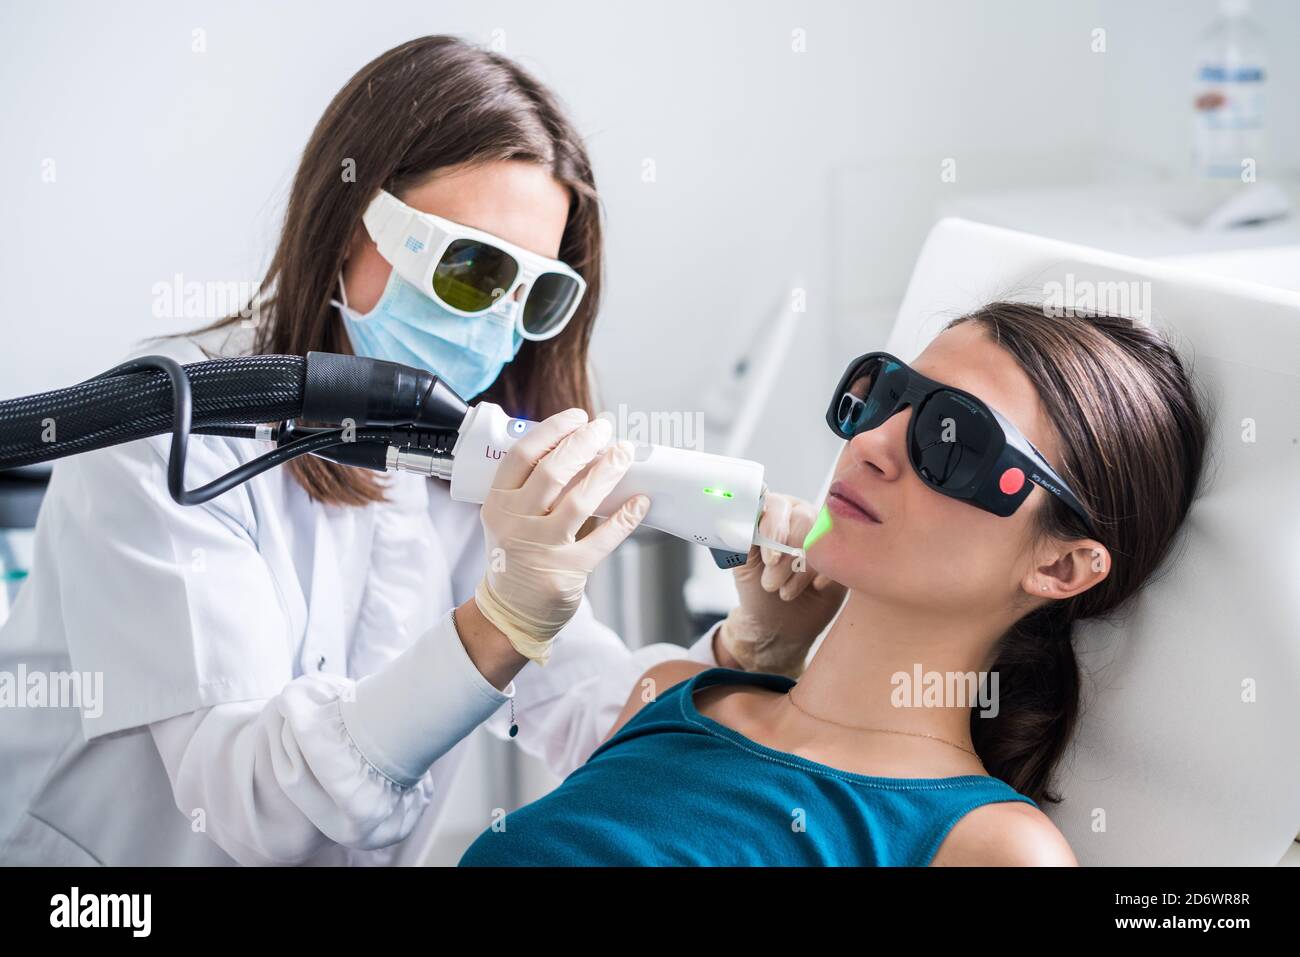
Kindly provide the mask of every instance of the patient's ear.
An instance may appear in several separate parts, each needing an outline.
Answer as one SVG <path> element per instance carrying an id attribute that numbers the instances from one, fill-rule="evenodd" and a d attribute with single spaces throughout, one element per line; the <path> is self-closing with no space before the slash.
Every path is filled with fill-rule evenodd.
<path id="1" fill-rule="evenodd" d="M 1024 590 L 1034 597 L 1056 600 L 1072 597 L 1098 584 L 1108 576 L 1110 567 L 1109 551 L 1096 540 L 1085 539 L 1072 541 L 1059 541 L 1045 544 L 1041 553 L 1022 583 Z"/>

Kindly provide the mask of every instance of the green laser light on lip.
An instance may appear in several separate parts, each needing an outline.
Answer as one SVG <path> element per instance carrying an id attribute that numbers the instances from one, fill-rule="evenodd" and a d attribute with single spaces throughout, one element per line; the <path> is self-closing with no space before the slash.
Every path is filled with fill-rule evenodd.
<path id="1" fill-rule="evenodd" d="M 832 518 L 827 506 L 823 504 L 818 514 L 817 519 L 805 538 L 802 547 L 806 552 L 816 540 L 830 530 L 832 523 Z"/>

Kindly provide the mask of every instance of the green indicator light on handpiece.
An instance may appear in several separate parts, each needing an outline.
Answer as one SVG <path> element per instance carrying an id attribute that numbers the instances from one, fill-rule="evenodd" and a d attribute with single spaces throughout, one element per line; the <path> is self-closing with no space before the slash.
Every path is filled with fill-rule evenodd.
<path id="1" fill-rule="evenodd" d="M 702 490 L 707 494 L 727 498 L 729 499 L 734 497 L 732 492 L 720 489 L 707 487 Z"/>

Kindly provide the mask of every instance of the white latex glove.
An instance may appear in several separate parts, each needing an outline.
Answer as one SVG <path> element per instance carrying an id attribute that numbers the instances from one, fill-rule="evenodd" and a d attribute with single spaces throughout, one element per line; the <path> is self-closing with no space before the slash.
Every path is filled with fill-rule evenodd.
<path id="1" fill-rule="evenodd" d="M 632 445 L 626 441 L 607 446 L 613 429 L 606 418 L 588 422 L 585 410 L 571 409 L 549 417 L 520 439 L 503 458 L 481 511 L 487 549 L 487 570 L 475 593 L 476 603 L 486 618 L 507 637 L 519 653 L 544 666 L 550 654 L 552 638 L 578 610 L 590 571 L 635 529 L 651 504 L 647 495 L 637 495 L 583 538 L 576 538 L 580 528 L 623 477 L 632 461 Z"/>
<path id="2" fill-rule="evenodd" d="M 745 671 L 759 671 L 800 677 L 810 646 L 842 606 L 847 589 L 806 565 L 806 556 L 793 557 L 768 548 L 751 547 L 747 562 L 732 572 L 741 603 L 725 618 L 718 638 Z M 759 522 L 759 531 L 777 541 L 801 548 L 816 519 L 816 512 L 808 502 L 771 492 L 766 496 L 764 513 Z"/>

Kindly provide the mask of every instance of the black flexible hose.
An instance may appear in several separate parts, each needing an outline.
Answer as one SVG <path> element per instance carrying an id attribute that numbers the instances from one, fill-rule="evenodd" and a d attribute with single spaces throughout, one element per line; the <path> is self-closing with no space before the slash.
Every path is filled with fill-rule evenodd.
<path id="1" fill-rule="evenodd" d="M 327 433 L 280 447 L 241 465 L 200 488 L 188 490 L 184 486 L 184 474 L 193 417 L 193 395 L 187 370 L 170 357 L 155 355 L 131 360 L 103 373 L 94 380 L 105 379 L 112 380 L 150 369 L 157 369 L 167 376 L 171 388 L 172 408 L 172 439 L 167 472 L 169 493 L 177 503 L 189 506 L 201 504 L 265 471 L 298 455 L 310 452 L 312 443 L 327 444 L 340 439 L 341 429 L 333 435 Z"/>
<path id="2" fill-rule="evenodd" d="M 46 461 L 171 431 L 176 414 L 173 379 L 160 365 L 137 358 L 75 386 L 0 402 L 0 469 Z M 192 428 L 235 423 L 271 422 L 298 416 L 302 410 L 307 359 L 297 356 L 266 355 L 224 358 L 180 366 L 189 385 Z"/>
<path id="3" fill-rule="evenodd" d="M 132 359 L 76 386 L 0 402 L 0 471 L 172 432 L 168 469 L 168 493 L 181 505 L 204 503 L 261 473 L 303 454 L 313 453 L 344 465 L 387 471 L 386 451 L 395 444 L 446 454 L 467 411 L 464 401 L 431 373 L 389 362 L 313 351 L 306 359 L 294 356 L 244 356 L 183 365 L 159 354 Z M 197 489 L 183 487 L 189 435 L 194 433 L 256 439 L 258 429 L 245 423 L 279 422 L 277 447 Z M 287 421 L 298 417 L 346 424 L 347 428 L 292 428 Z M 354 419 L 366 425 L 357 430 Z"/>

